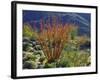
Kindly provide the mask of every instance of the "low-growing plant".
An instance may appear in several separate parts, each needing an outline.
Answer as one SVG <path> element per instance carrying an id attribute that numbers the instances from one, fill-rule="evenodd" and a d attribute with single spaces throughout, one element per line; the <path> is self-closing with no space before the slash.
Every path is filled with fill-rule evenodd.
<path id="1" fill-rule="evenodd" d="M 28 53 L 28 52 L 24 55 L 23 60 L 26 61 L 31 61 L 29 60 L 34 61 L 36 60 L 36 56 L 31 53 Z"/>
<path id="2" fill-rule="evenodd" d="M 27 37 L 31 39 L 36 39 L 38 36 L 36 32 L 34 31 L 36 30 L 33 30 L 32 26 L 28 24 L 24 24 L 23 27 L 23 37 Z"/>
<path id="3" fill-rule="evenodd" d="M 78 51 L 71 51 L 68 53 L 65 51 L 63 51 L 63 54 L 61 58 L 60 59 L 60 63 L 62 64 L 63 62 L 64 66 L 68 67 L 72 67 L 85 66 L 89 66 L 91 64 L 90 55 L 91 54 L 81 51 L 76 52 Z"/>

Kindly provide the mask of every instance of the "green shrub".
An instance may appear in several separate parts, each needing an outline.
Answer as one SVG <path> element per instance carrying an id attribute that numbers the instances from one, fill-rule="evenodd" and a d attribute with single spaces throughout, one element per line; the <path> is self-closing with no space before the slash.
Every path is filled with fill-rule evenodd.
<path id="1" fill-rule="evenodd" d="M 54 62 L 50 63 L 46 63 L 44 67 L 47 68 L 56 68 L 56 63 Z"/>
<path id="2" fill-rule="evenodd" d="M 61 60 L 57 63 L 57 65 L 55 66 L 60 67 L 69 67 L 69 64 L 67 60 L 65 59 Z"/>
<path id="3" fill-rule="evenodd" d="M 86 51 L 77 51 L 79 52 L 75 51 L 71 51 L 68 53 L 65 51 L 63 51 L 63 55 L 60 60 L 59 65 L 60 66 L 65 67 L 75 67 L 82 66 L 86 66 L 90 65 L 91 61 L 90 63 L 91 60 L 90 59 L 90 54 L 85 52 Z M 64 66 L 62 66 L 62 65 L 63 65 Z"/>
<path id="4" fill-rule="evenodd" d="M 38 35 L 37 34 L 32 28 L 31 25 L 27 24 L 24 24 L 23 29 L 23 36 L 26 37 L 30 38 L 31 39 L 36 39 Z"/>
<path id="5" fill-rule="evenodd" d="M 29 61 L 30 60 L 35 61 L 37 57 L 31 53 L 26 53 L 26 56 L 25 54 L 23 60 L 25 61 Z"/>

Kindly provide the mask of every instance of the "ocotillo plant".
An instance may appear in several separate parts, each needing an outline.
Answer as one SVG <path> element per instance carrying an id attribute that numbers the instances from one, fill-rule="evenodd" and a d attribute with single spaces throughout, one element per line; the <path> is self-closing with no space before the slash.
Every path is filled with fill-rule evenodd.
<path id="1" fill-rule="evenodd" d="M 38 41 L 41 45 L 42 47 L 42 49 L 44 53 L 47 58 L 48 62 L 51 62 L 56 60 L 59 59 L 61 54 L 64 47 L 64 45 L 69 39 L 69 34 L 71 30 L 72 26 L 72 25 L 67 24 L 63 25 L 62 23 L 57 23 L 57 19 L 55 17 L 52 23 L 48 23 L 44 24 L 42 19 L 41 22 L 41 30 L 39 34 Z M 47 25 L 45 26 L 46 28 L 46 29 L 42 26 Z"/>

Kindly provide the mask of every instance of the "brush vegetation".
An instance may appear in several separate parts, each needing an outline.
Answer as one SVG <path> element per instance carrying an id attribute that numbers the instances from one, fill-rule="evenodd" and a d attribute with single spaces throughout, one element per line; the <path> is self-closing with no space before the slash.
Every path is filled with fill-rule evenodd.
<path id="1" fill-rule="evenodd" d="M 73 24 L 67 24 L 57 23 L 57 19 L 55 18 L 53 18 L 52 23 L 45 23 L 43 22 L 45 21 L 41 20 L 40 30 L 37 31 L 36 26 L 32 27 L 32 26 L 28 24 L 24 24 L 23 29 L 23 68 L 26 69 L 32 69 L 45 68 L 49 68 L 66 67 L 72 67 L 89 66 L 91 63 L 90 44 L 90 38 L 88 36 L 84 35 L 79 36 L 78 33 L 78 26 L 77 26 Z"/>

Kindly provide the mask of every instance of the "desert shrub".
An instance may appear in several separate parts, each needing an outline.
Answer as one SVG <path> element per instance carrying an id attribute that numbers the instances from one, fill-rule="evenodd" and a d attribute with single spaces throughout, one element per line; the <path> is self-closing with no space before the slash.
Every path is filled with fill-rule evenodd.
<path id="1" fill-rule="evenodd" d="M 42 64 L 45 59 L 45 57 L 40 57 L 39 61 L 40 61 Z"/>
<path id="2" fill-rule="evenodd" d="M 45 55 L 48 60 L 48 62 L 51 62 L 56 60 L 60 58 L 60 56 L 66 42 L 67 44 L 68 41 L 70 36 L 70 32 L 71 32 L 74 26 L 75 25 L 67 24 L 63 25 L 62 23 L 55 23 L 58 21 L 54 18 L 53 17 L 53 22 L 51 23 L 47 23 L 46 28 L 47 29 L 43 29 L 43 25 L 45 24 L 41 24 L 41 30 L 39 34 L 38 41 L 38 43 L 39 41 L 42 47 L 42 51 L 43 50 Z"/>
<path id="3" fill-rule="evenodd" d="M 25 54 L 23 60 L 25 61 L 29 61 L 30 60 L 35 61 L 37 57 L 31 53 L 26 53 L 26 56 Z"/>
<path id="4" fill-rule="evenodd" d="M 86 43 L 88 39 L 87 40 L 87 36 L 78 36 L 74 41 L 77 49 L 79 50 L 81 45 L 85 44 Z"/>
<path id="5" fill-rule="evenodd" d="M 58 62 L 57 62 L 56 66 L 59 67 L 69 67 L 69 64 L 67 60 L 66 59 L 62 59 Z"/>
<path id="6" fill-rule="evenodd" d="M 44 67 L 47 68 L 56 68 L 56 63 L 54 62 L 50 63 L 46 63 Z"/>
<path id="7" fill-rule="evenodd" d="M 23 29 L 23 36 L 26 37 L 30 38 L 31 39 L 36 39 L 38 35 L 37 34 L 32 28 L 31 25 L 27 24 L 24 24 Z"/>
<path id="8" fill-rule="evenodd" d="M 75 40 L 75 39 L 78 34 L 78 27 L 74 25 L 73 24 L 74 28 L 73 26 L 70 33 L 70 38 L 71 40 Z"/>
<path id="9" fill-rule="evenodd" d="M 78 60 L 79 58 L 78 65 L 81 66 L 89 66 L 91 64 L 90 55 L 91 54 L 85 53 L 81 54 L 80 53 Z"/>
<path id="10" fill-rule="evenodd" d="M 74 67 L 83 66 L 87 66 L 91 64 L 90 60 L 91 62 L 90 58 L 90 54 L 85 52 L 86 51 L 77 51 L 79 52 L 75 51 L 71 51 L 68 53 L 65 51 L 63 51 L 63 54 L 61 58 L 60 57 L 60 62 L 61 64 L 59 65 L 63 65 L 62 64 L 67 67 Z"/>

